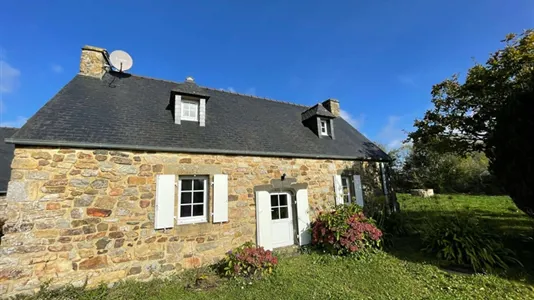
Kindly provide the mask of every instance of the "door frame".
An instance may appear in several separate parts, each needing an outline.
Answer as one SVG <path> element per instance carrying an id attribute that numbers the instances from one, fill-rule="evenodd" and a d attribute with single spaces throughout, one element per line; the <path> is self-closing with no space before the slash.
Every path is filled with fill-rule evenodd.
<path id="1" fill-rule="evenodd" d="M 272 226 L 270 202 L 270 193 L 283 192 L 288 192 L 292 197 L 292 210 L 294 239 L 294 244 L 299 245 L 309 244 L 311 241 L 311 235 L 309 231 L 310 223 L 308 195 L 308 183 L 298 183 L 296 178 L 289 178 L 274 179 L 268 184 L 254 186 L 256 218 L 256 244 L 268 250 L 273 250 L 272 243 Z"/>

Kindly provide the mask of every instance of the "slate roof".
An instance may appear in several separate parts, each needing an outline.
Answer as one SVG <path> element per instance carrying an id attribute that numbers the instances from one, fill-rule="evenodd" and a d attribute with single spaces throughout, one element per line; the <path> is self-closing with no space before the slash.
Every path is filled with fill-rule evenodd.
<path id="1" fill-rule="evenodd" d="M 14 155 L 14 145 L 10 144 L 6 144 L 4 141 L 5 138 L 10 138 L 13 134 L 17 132 L 18 128 L 0 127 L 0 193 L 6 193 L 8 184 L 10 179 L 11 169 L 11 165 Z"/>
<path id="2" fill-rule="evenodd" d="M 16 144 L 61 146 L 134 150 L 232 154 L 289 157 L 389 160 L 387 155 L 340 117 L 334 119 L 335 139 L 318 138 L 316 134 L 302 124 L 301 114 L 310 107 L 202 87 L 189 83 L 179 83 L 126 74 L 108 73 L 101 79 L 77 75 L 47 103 L 8 141 Z M 205 95 L 210 97 L 206 104 L 206 127 L 201 127 L 195 122 L 182 121 L 180 125 L 174 124 L 172 91 Z"/>
<path id="3" fill-rule="evenodd" d="M 307 110 L 302 113 L 302 121 L 304 121 L 312 117 L 317 116 L 325 117 L 330 118 L 335 118 L 335 116 L 329 111 L 320 103 L 313 106 Z"/>

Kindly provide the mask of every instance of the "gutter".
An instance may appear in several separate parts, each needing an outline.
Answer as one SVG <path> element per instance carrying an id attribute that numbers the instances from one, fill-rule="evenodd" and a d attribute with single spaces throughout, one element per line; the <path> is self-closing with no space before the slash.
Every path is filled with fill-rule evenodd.
<path id="1" fill-rule="evenodd" d="M 282 152 L 254 151 L 231 150 L 217 149 L 186 148 L 176 147 L 145 146 L 121 144 L 97 143 L 76 142 L 70 141 L 43 140 L 5 138 L 5 142 L 11 144 L 31 146 L 44 146 L 61 147 L 84 148 L 110 149 L 123 150 L 169 152 L 205 154 L 243 155 L 248 156 L 278 157 L 297 158 L 331 159 L 368 161 L 389 162 L 389 159 L 382 159 L 367 157 L 357 157 L 333 155 L 323 155 L 305 154 Z"/>

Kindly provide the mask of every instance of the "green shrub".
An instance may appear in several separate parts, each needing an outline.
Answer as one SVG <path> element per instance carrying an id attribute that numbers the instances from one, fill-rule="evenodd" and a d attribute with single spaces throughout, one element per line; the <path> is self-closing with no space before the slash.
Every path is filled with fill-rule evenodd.
<path id="1" fill-rule="evenodd" d="M 454 264 L 471 267 L 475 272 L 486 272 L 493 271 L 497 269 L 508 269 L 508 263 L 520 263 L 515 257 L 514 252 L 506 247 L 499 241 L 497 236 L 487 232 L 480 227 L 477 219 L 471 216 L 459 216 L 452 218 L 444 218 L 432 221 L 428 221 L 421 231 L 422 239 L 425 252 L 436 254 L 438 259 L 447 261 Z"/>
<path id="2" fill-rule="evenodd" d="M 385 218 L 386 214 L 386 196 L 375 196 L 373 197 L 369 197 L 365 199 L 365 206 L 363 207 L 363 211 L 364 215 L 374 220 L 379 224 L 382 224 Z"/>
<path id="3" fill-rule="evenodd" d="M 408 216 L 401 211 L 399 212 L 394 212 L 385 218 L 384 222 L 381 228 L 382 228 L 384 232 L 393 236 L 407 236 L 413 234 L 415 230 L 412 225 Z"/>
<path id="4" fill-rule="evenodd" d="M 347 205 L 337 206 L 335 211 L 320 213 L 316 220 L 312 225 L 312 245 L 326 252 L 337 255 L 345 255 L 349 254 L 362 253 L 367 250 L 379 247 L 382 233 L 376 226 L 373 220 L 365 217 L 358 205 Z"/>
<path id="5" fill-rule="evenodd" d="M 266 275 L 271 274 L 274 270 L 278 263 L 278 259 L 270 250 L 266 250 L 262 247 L 257 247 L 251 242 L 247 242 L 233 251 L 229 251 L 220 264 L 220 268 L 224 275 L 230 277 L 244 277 L 250 279 L 259 279 Z"/>

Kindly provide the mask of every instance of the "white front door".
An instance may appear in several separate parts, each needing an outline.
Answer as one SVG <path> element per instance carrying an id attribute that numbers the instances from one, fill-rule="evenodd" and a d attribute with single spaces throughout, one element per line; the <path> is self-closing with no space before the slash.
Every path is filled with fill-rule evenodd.
<path id="1" fill-rule="evenodd" d="M 294 244 L 293 218 L 292 209 L 291 197 L 289 193 L 271 193 L 270 196 L 271 218 L 272 226 L 272 244 L 273 248 L 288 246 Z"/>

